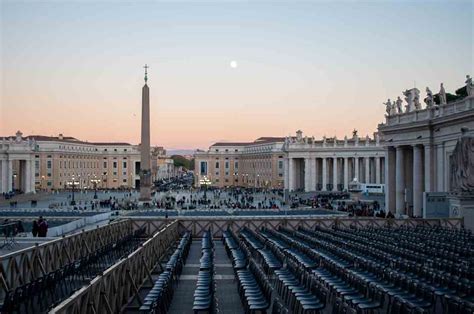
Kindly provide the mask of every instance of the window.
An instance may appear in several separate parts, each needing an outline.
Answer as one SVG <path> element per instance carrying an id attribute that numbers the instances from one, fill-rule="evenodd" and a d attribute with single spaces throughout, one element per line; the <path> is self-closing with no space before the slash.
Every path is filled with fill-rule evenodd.
<path id="1" fill-rule="evenodd" d="M 125 161 L 123 161 L 123 164 L 122 168 L 126 169 L 127 167 L 127 162 Z"/>
<path id="2" fill-rule="evenodd" d="M 107 163 L 105 160 L 103 163 L 103 168 L 107 168 Z"/>
<path id="3" fill-rule="evenodd" d="M 117 168 L 117 163 L 115 160 L 113 163 L 113 168 Z"/>
<path id="4" fill-rule="evenodd" d="M 219 161 L 216 161 L 215 164 L 215 168 L 218 169 L 219 169 Z"/>
<path id="5" fill-rule="evenodd" d="M 52 161 L 50 160 L 48 160 L 47 163 L 47 168 L 50 169 L 51 169 L 52 165 Z"/>
<path id="6" fill-rule="evenodd" d="M 283 161 L 279 160 L 281 161 L 278 161 L 278 167 L 279 169 L 283 169 Z"/>
<path id="7" fill-rule="evenodd" d="M 237 170 L 238 168 L 238 161 L 234 161 L 234 169 Z"/>
<path id="8" fill-rule="evenodd" d="M 207 175 L 207 162 L 203 161 L 201 161 L 200 164 L 200 175 Z"/>
<path id="9" fill-rule="evenodd" d="M 123 179 L 122 182 L 125 183 L 127 182 L 127 179 Z"/>
<path id="10" fill-rule="evenodd" d="M 225 161 L 225 168 L 228 169 L 229 169 L 229 161 Z"/>

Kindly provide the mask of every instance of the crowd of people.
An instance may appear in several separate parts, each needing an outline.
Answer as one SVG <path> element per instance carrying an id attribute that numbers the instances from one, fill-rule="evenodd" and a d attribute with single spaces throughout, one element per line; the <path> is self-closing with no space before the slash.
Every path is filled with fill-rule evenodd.
<path id="1" fill-rule="evenodd" d="M 46 219 L 41 216 L 40 216 L 38 220 L 34 220 L 33 222 L 32 229 L 32 233 L 33 237 L 45 237 L 47 236 L 48 228 L 48 224 L 46 220 Z"/>
<path id="2" fill-rule="evenodd" d="M 177 191 L 173 193 L 169 192 L 165 195 L 159 196 L 153 201 L 157 208 L 172 209 L 193 209 L 197 208 L 218 209 L 222 208 L 227 209 L 279 209 L 283 203 L 281 196 L 273 191 L 248 189 L 240 188 L 228 188 L 226 189 L 220 189 L 198 190 L 189 189 Z"/>

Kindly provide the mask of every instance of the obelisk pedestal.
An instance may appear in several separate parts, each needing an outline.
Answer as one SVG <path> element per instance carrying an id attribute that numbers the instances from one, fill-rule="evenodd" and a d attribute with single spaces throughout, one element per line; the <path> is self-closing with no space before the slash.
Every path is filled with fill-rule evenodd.
<path id="1" fill-rule="evenodd" d="M 142 89 L 142 109 L 141 132 L 141 142 L 140 146 L 141 158 L 140 169 L 141 167 L 140 176 L 140 195 L 139 200 L 141 205 L 150 205 L 151 201 L 151 186 L 150 153 L 150 116 L 149 93 L 149 89 L 147 85 L 147 70 L 148 66 L 145 64 L 145 84 Z"/>

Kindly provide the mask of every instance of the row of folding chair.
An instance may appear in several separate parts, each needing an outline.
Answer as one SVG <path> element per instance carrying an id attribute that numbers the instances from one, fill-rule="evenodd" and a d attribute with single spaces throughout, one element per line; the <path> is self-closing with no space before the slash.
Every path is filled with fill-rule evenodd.
<path id="1" fill-rule="evenodd" d="M 348 278 L 343 277 L 348 274 L 342 272 L 347 265 L 338 263 L 339 259 L 336 257 L 331 257 L 330 260 L 335 264 L 339 264 L 336 269 L 341 272 L 340 277 L 330 272 L 324 266 L 317 269 L 312 269 L 312 274 L 317 279 L 320 284 L 329 289 L 331 295 L 336 296 L 341 294 L 345 294 L 358 297 L 358 302 L 354 306 L 359 307 L 359 310 L 368 310 L 383 307 L 383 300 L 380 296 L 380 291 L 378 294 L 379 299 L 375 299 L 377 292 L 372 290 L 365 292 L 361 289 L 356 289 Z M 297 270 L 299 266 L 300 276 L 305 276 L 308 278 L 312 278 L 307 276 L 308 270 L 311 270 L 301 260 L 295 257 L 292 251 L 286 250 L 285 253 L 289 259 L 300 265 L 295 267 Z M 293 245 L 308 248 L 306 246 L 301 245 L 301 242 L 296 242 L 288 236 L 281 234 L 283 239 Z M 324 287 L 316 290 L 317 291 L 324 291 Z M 274 236 L 279 234 L 274 232 Z M 314 282 L 310 285 L 315 286 Z"/>
<path id="2" fill-rule="evenodd" d="M 253 259 L 250 259 L 248 267 L 238 270 L 234 268 L 235 275 L 237 280 L 239 294 L 245 313 L 266 313 L 271 304 L 271 298 L 272 290 L 271 286 L 262 270 L 258 268 Z"/>
<path id="3" fill-rule="evenodd" d="M 139 243 L 136 237 L 142 236 L 140 231 L 122 238 L 113 244 L 105 245 L 98 250 L 89 254 L 45 275 L 6 293 L 3 303 L 0 307 L 0 313 L 19 313 L 41 311 L 46 311 L 54 307 L 104 270 L 112 265 L 117 260 L 123 256 L 130 253 Z"/>
<path id="4" fill-rule="evenodd" d="M 402 273 L 391 272 L 391 276 L 380 279 L 380 269 L 373 271 L 376 267 L 372 268 L 368 267 L 365 269 L 357 269 L 345 270 L 349 273 L 362 279 L 365 284 L 369 284 L 377 290 L 373 290 L 373 294 L 377 293 L 382 293 L 389 298 L 389 304 L 393 309 L 393 311 L 397 311 L 397 308 L 403 311 L 410 310 L 417 310 L 422 311 L 432 309 L 433 311 L 433 293 L 443 293 L 444 288 L 431 286 L 420 280 L 414 280 Z M 385 299 L 380 296 L 379 295 L 380 303 Z M 369 294 L 372 291 L 368 290 Z M 397 283 L 397 278 L 399 279 Z"/>
<path id="5" fill-rule="evenodd" d="M 325 307 L 326 295 L 321 295 L 321 298 L 318 298 L 317 294 L 326 292 L 318 285 L 307 286 L 299 281 L 290 270 L 290 264 L 283 268 L 283 263 L 291 263 L 282 252 L 291 252 L 292 248 L 286 248 L 286 244 L 278 238 L 273 236 L 271 230 L 263 229 L 263 233 L 262 240 L 265 241 L 265 248 L 255 250 L 257 258 L 262 264 L 265 272 L 274 282 L 273 286 L 276 287 L 278 293 L 282 300 L 288 307 L 291 313 L 317 313 Z M 279 303 L 275 301 L 271 312 L 278 313 L 284 310 L 274 307 Z M 255 238 L 261 235 L 250 235 Z"/>
<path id="6" fill-rule="evenodd" d="M 174 251 L 166 263 L 165 270 L 161 273 L 151 289 L 148 293 L 139 309 L 140 313 L 153 313 L 162 314 L 167 313 L 172 300 L 174 291 L 173 284 L 178 278 L 182 271 L 182 269 L 188 255 L 191 243 L 191 236 L 188 232 L 183 235 Z"/>
<path id="7" fill-rule="evenodd" d="M 230 229 L 223 232 L 223 241 L 226 252 L 232 263 L 234 269 L 241 269 L 247 267 L 247 256 L 241 248 L 237 239 Z"/>
<path id="8" fill-rule="evenodd" d="M 276 289 L 282 299 L 288 306 L 291 312 L 296 314 L 311 313 L 319 313 L 326 305 L 327 291 L 320 285 L 315 283 L 308 285 L 302 281 L 297 271 L 298 267 L 293 261 L 288 260 L 286 268 L 278 269 L 274 271 L 276 284 L 275 283 Z"/>
<path id="9" fill-rule="evenodd" d="M 441 298 L 443 308 L 445 312 L 448 312 L 447 303 L 452 297 L 458 301 L 450 301 L 451 303 L 455 302 L 463 307 L 472 307 L 472 303 L 474 300 L 471 276 L 466 276 L 466 270 L 460 272 L 461 276 L 451 275 L 451 272 L 445 272 L 430 268 L 430 264 L 425 262 L 426 263 L 421 264 L 406 260 L 400 259 L 396 260 L 396 255 L 391 266 L 397 273 L 418 284 L 418 285 L 423 284 L 425 289 L 430 289 L 436 298 L 437 299 Z M 341 232 L 348 232 L 346 231 L 338 231 Z"/>
<path id="10" fill-rule="evenodd" d="M 215 294 L 214 265 L 214 245 L 211 232 L 206 230 L 201 241 L 201 246 L 200 269 L 198 275 L 195 292 L 194 291 L 193 312 L 196 313 L 214 313 L 216 310 Z"/>

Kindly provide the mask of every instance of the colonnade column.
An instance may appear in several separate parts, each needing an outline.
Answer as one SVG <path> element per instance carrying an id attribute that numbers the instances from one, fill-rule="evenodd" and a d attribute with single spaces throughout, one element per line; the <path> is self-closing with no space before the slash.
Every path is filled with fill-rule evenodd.
<path id="1" fill-rule="evenodd" d="M 289 166 L 289 158 L 286 158 L 284 162 L 285 162 L 284 167 L 284 185 L 285 189 L 290 189 L 289 182 L 289 177 L 290 173 Z"/>
<path id="2" fill-rule="evenodd" d="M 25 189 L 25 193 L 30 193 L 31 191 L 31 161 L 29 160 L 25 160 L 25 184 L 24 182 Z"/>
<path id="3" fill-rule="evenodd" d="M 415 217 L 421 217 L 422 215 L 421 209 L 422 209 L 423 185 L 423 180 L 422 151 L 421 147 L 415 144 L 413 147 L 413 213 Z"/>
<path id="4" fill-rule="evenodd" d="M 12 191 L 13 187 L 13 169 L 12 160 L 8 160 L 7 163 L 7 173 L 6 171 L 7 177 L 7 192 L 8 192 Z"/>
<path id="5" fill-rule="evenodd" d="M 359 182 L 360 182 L 359 173 L 359 157 L 354 157 L 354 173 L 355 179 L 356 177 Z"/>
<path id="6" fill-rule="evenodd" d="M 370 157 L 366 157 L 364 158 L 365 160 L 365 184 L 370 183 Z"/>
<path id="7" fill-rule="evenodd" d="M 375 157 L 375 182 L 376 184 L 380 184 L 381 180 L 380 175 L 380 157 Z"/>
<path id="8" fill-rule="evenodd" d="M 314 182 L 314 190 L 317 191 L 318 189 L 318 162 L 317 158 L 313 158 L 314 168 L 314 172 L 313 176 Z"/>
<path id="9" fill-rule="evenodd" d="M 385 210 L 388 214 L 388 211 L 393 211 L 395 208 L 395 172 L 396 174 L 395 167 L 395 161 L 396 157 L 395 155 L 395 151 L 393 147 L 387 147 L 385 157 L 386 155 L 385 164 L 384 162 L 385 170 Z"/>
<path id="10" fill-rule="evenodd" d="M 433 185 L 432 178 L 433 180 L 432 171 L 432 152 L 430 144 L 429 143 L 425 145 L 424 146 L 424 175 L 425 181 L 424 188 L 425 192 L 431 192 L 433 189 Z"/>
<path id="11" fill-rule="evenodd" d="M 337 161 L 338 161 L 337 157 L 333 157 L 333 191 L 337 191 L 338 177 L 338 166 Z"/>
<path id="12" fill-rule="evenodd" d="M 35 186 L 35 179 L 36 181 L 35 174 L 35 159 L 32 159 L 30 163 L 30 168 L 31 178 L 30 182 L 31 186 L 31 192 L 36 193 Z"/>
<path id="13" fill-rule="evenodd" d="M 316 160 L 315 158 L 311 158 L 309 159 L 310 161 L 311 177 L 310 178 L 310 191 L 316 191 Z"/>
<path id="14" fill-rule="evenodd" d="M 348 190 L 349 177 L 348 168 L 348 158 L 346 157 L 344 157 L 344 189 L 347 190 Z"/>
<path id="15" fill-rule="evenodd" d="M 322 158 L 322 191 L 327 191 L 327 162 L 326 158 Z"/>
<path id="16" fill-rule="evenodd" d="M 7 160 L 2 160 L 1 163 L 1 175 L 0 180 L 1 186 L 0 184 L 1 190 L 0 188 L 0 193 L 6 193 L 8 192 L 7 187 Z"/>
<path id="17" fill-rule="evenodd" d="M 294 190 L 295 188 L 295 173 L 294 164 L 294 160 L 293 158 L 289 158 L 289 190 L 290 192 Z"/>
<path id="18" fill-rule="evenodd" d="M 312 176 L 311 163 L 310 158 L 305 158 L 304 161 L 304 190 L 307 192 L 311 191 L 311 186 Z"/>
<path id="19" fill-rule="evenodd" d="M 405 200 L 404 196 L 405 184 L 405 169 L 404 150 L 401 146 L 397 146 L 396 149 L 396 190 L 395 194 L 396 212 L 398 214 L 405 214 Z"/>
<path id="20" fill-rule="evenodd" d="M 437 192 L 444 192 L 445 190 L 444 181 L 445 161 L 444 159 L 445 153 L 444 143 L 440 143 L 437 147 L 437 158 L 436 162 L 437 166 L 436 168 L 437 178 L 436 177 L 437 185 Z"/>

